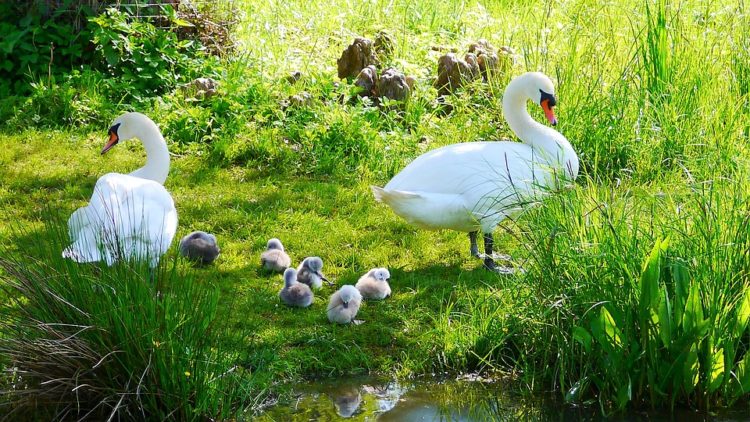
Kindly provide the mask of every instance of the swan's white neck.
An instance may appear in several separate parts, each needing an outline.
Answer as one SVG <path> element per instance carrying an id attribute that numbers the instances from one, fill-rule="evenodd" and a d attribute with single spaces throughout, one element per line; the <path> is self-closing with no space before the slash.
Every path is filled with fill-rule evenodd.
<path id="1" fill-rule="evenodd" d="M 169 172 L 170 162 L 169 154 L 166 143 L 157 126 L 150 120 L 146 119 L 145 121 L 141 121 L 133 131 L 134 136 L 141 140 L 147 155 L 146 165 L 131 173 L 132 176 L 153 180 L 163 185 L 167 178 Z"/>
<path id="2" fill-rule="evenodd" d="M 529 145 L 543 157 L 564 167 L 568 176 L 575 179 L 579 169 L 579 160 L 569 141 L 559 132 L 532 119 L 527 110 L 527 101 L 531 99 L 528 94 L 527 85 L 532 82 L 527 78 L 528 74 L 516 78 L 510 82 L 504 93 L 503 100 L 503 110 L 504 116 L 512 131 L 525 143 Z"/>

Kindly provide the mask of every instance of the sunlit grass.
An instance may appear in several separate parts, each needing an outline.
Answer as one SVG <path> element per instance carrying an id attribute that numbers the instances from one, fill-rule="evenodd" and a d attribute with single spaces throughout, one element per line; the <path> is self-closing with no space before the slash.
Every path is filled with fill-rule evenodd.
<path id="1" fill-rule="evenodd" d="M 693 283 L 698 284 L 706 312 L 719 327 L 735 316 L 740 292 L 748 285 L 750 258 L 747 254 L 750 91 L 748 9 L 733 2 L 628 2 L 408 1 L 237 1 L 243 16 L 237 33 L 241 53 L 223 65 L 221 96 L 206 102 L 185 101 L 178 92 L 146 104 L 178 154 L 166 185 L 174 197 L 180 218 L 178 237 L 196 229 L 216 233 L 223 252 L 215 266 L 195 270 L 196 280 L 211 280 L 235 311 L 226 316 L 239 334 L 225 339 L 225 347 L 250 351 L 241 364 L 266 384 L 303 377 L 370 372 L 410 375 L 439 370 L 495 369 L 514 373 L 532 390 L 553 390 L 575 402 L 598 397 L 603 408 L 677 404 L 707 408 L 712 401 L 726 405 L 738 397 L 732 376 L 749 345 L 747 332 L 732 336 L 684 335 L 693 344 L 704 349 L 697 391 L 661 388 L 667 347 L 649 343 L 647 357 L 630 357 L 616 366 L 596 342 L 588 351 L 574 336 L 576 327 L 591 330 L 591 317 L 606 306 L 620 326 L 639 333 L 637 288 L 643 264 L 659 239 L 670 238 L 664 263 L 686 262 Z M 531 70 L 542 70 L 556 82 L 560 128 L 579 154 L 582 171 L 576 186 L 497 232 L 497 245 L 528 269 L 526 274 L 502 279 L 484 272 L 470 256 L 464 233 L 417 231 L 373 201 L 367 185 L 384 183 L 420 153 L 453 142 L 512 137 L 502 117 L 500 93 L 512 76 Z M 120 147 L 102 159 L 97 152 L 105 126 L 83 131 L 30 130 L 0 136 L 0 205 L 0 240 L 18 249 L 8 222 L 37 229 L 43 205 L 55 206 L 66 216 L 86 201 L 99 174 L 136 168 L 143 159 L 139 148 Z M 282 278 L 261 273 L 257 258 L 269 237 L 280 237 L 295 263 L 312 254 L 323 257 L 325 272 L 340 284 L 351 284 L 371 266 L 390 267 L 394 297 L 362 306 L 360 327 L 337 327 L 326 323 L 324 308 L 330 290 L 324 289 L 309 310 L 287 310 L 276 299 Z M 354 36 L 371 36 L 385 28 L 396 40 L 395 56 L 387 63 L 417 77 L 416 91 L 402 112 L 376 108 L 360 102 L 340 102 L 350 88 L 335 77 L 336 58 Z M 461 53 L 478 37 L 516 49 L 518 65 L 488 86 L 477 84 L 447 99 L 454 109 L 446 115 L 437 104 L 432 83 L 440 53 L 431 47 L 456 47 Z M 737 352 L 726 355 L 725 383 L 711 391 L 710 350 L 721 340 Z M 314 95 L 310 106 L 283 108 L 283 100 L 304 90 Z M 622 392 L 623 373 L 638 377 L 629 397 Z M 283 80 L 293 69 L 302 71 L 302 81 L 292 85 Z M 658 285 L 671 291 L 667 274 Z"/>

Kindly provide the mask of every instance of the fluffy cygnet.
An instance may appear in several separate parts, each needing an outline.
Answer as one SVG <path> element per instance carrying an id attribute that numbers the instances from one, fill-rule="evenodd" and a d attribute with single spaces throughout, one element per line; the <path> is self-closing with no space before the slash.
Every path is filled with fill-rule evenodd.
<path id="1" fill-rule="evenodd" d="M 297 282 L 297 271 L 292 268 L 285 269 L 284 276 L 285 284 L 278 294 L 280 298 L 286 305 L 296 307 L 308 307 L 312 303 L 314 298 L 310 287 L 304 284 Z"/>
<path id="2" fill-rule="evenodd" d="M 381 300 L 391 295 L 391 289 L 388 282 L 390 278 L 390 274 L 387 268 L 374 268 L 360 278 L 355 286 L 361 294 L 364 299 L 374 299 Z"/>
<path id="3" fill-rule="evenodd" d="M 291 259 L 285 251 L 280 239 L 272 238 L 267 243 L 267 249 L 261 255 L 261 264 L 266 270 L 276 272 L 282 272 L 291 265 Z"/>
<path id="4" fill-rule="evenodd" d="M 215 236 L 202 231 L 194 231 L 181 239 L 179 247 L 181 255 L 192 261 L 195 261 L 205 265 L 212 263 L 218 256 L 220 252 Z"/>
<path id="5" fill-rule="evenodd" d="M 332 284 L 328 280 L 322 273 L 323 262 L 321 258 L 317 257 L 306 257 L 297 268 L 297 281 L 306 284 L 312 288 L 317 289 L 321 288 L 323 279 L 330 285 Z"/>
<path id="6" fill-rule="evenodd" d="M 345 285 L 331 296 L 328 307 L 327 313 L 329 321 L 341 324 L 347 324 L 353 322 L 360 307 L 361 303 L 362 297 L 358 290 L 353 286 L 349 285 Z"/>

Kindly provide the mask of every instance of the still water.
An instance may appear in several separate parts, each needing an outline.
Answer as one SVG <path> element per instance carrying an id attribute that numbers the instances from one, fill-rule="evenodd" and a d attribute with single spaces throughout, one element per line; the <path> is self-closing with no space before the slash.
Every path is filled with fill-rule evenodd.
<path id="1" fill-rule="evenodd" d="M 342 379 L 318 381 L 297 385 L 291 395 L 268 408 L 255 419 L 265 421 L 322 421 L 337 420 L 378 421 L 512 421 L 521 420 L 558 421 L 596 421 L 603 420 L 626 421 L 750 421 L 750 411 L 747 407 L 733 411 L 707 415 L 689 411 L 683 411 L 672 414 L 653 412 L 636 412 L 607 419 L 603 418 L 596 407 L 584 408 L 564 405 L 552 399 L 529 400 L 513 393 L 513 388 L 501 382 L 462 378 L 456 379 L 435 379 L 399 382 L 371 377 L 354 377 Z"/>

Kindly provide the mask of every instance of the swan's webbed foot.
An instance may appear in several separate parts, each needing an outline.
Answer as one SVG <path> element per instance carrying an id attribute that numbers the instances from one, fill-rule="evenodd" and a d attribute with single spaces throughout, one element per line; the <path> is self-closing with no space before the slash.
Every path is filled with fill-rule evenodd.
<path id="1" fill-rule="evenodd" d="M 492 259 L 497 261 L 497 260 L 509 262 L 512 262 L 512 259 L 510 255 L 497 253 L 494 253 L 490 256 L 485 255 L 487 254 L 483 254 L 482 253 L 481 258 L 492 258 Z"/>
<path id="2" fill-rule="evenodd" d="M 494 241 L 492 233 L 484 233 L 485 254 L 478 256 L 484 259 L 484 267 L 488 270 L 496 273 L 505 275 L 514 273 L 517 271 L 515 267 L 498 266 L 495 261 L 495 259 L 506 261 L 510 261 L 511 259 L 509 255 L 499 254 L 495 254 L 493 251 Z"/>

